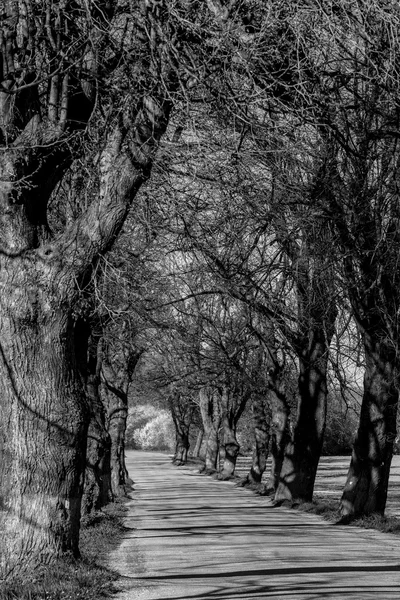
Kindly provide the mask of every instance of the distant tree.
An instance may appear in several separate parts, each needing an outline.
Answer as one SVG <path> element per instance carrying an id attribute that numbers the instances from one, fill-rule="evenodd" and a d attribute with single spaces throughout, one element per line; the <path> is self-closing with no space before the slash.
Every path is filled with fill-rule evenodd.
<path id="1" fill-rule="evenodd" d="M 192 424 L 195 408 L 195 406 L 190 397 L 185 396 L 179 391 L 171 391 L 168 397 L 168 402 L 175 428 L 176 436 L 176 440 L 175 451 L 173 459 L 174 463 L 179 465 L 184 464 L 187 462 L 190 443 L 190 428 Z"/>
<path id="2" fill-rule="evenodd" d="M 106 413 L 106 427 L 110 437 L 111 451 L 110 461 L 111 465 L 111 477 L 112 489 L 115 496 L 123 496 L 126 492 L 126 486 L 129 482 L 129 476 L 125 462 L 125 436 L 128 411 L 128 397 L 129 387 L 133 377 L 135 369 L 143 350 L 135 344 L 135 334 L 129 326 L 129 321 L 121 319 L 118 323 L 109 323 L 107 328 L 103 333 L 100 360 L 100 394 Z"/>

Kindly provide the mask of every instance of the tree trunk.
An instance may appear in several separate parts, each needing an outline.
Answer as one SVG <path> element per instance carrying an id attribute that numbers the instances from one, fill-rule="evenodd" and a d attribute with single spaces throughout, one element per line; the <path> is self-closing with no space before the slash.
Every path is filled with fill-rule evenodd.
<path id="1" fill-rule="evenodd" d="M 222 438 L 220 460 L 221 467 L 220 468 L 219 479 L 223 480 L 227 480 L 233 477 L 235 471 L 237 458 L 239 453 L 240 447 L 236 437 L 236 428 L 232 422 L 227 417 L 222 420 Z"/>
<path id="2" fill-rule="evenodd" d="M 198 432 L 196 440 L 196 442 L 192 455 L 193 458 L 197 458 L 199 457 L 202 444 L 204 436 L 204 431 L 201 427 Z"/>
<path id="3" fill-rule="evenodd" d="M 126 394 L 104 382 L 102 385 L 102 396 L 106 398 L 107 414 L 107 427 L 111 442 L 111 451 L 110 455 L 111 469 L 111 478 L 112 490 L 115 496 L 121 497 L 126 495 L 126 486 L 129 482 L 129 476 L 125 462 L 125 436 L 128 411 L 128 398 Z"/>
<path id="4" fill-rule="evenodd" d="M 271 438 L 271 446 L 270 450 L 271 458 L 271 468 L 267 486 L 267 490 L 271 493 L 275 493 L 278 487 L 285 453 L 285 449 L 290 440 L 289 421 L 290 410 L 285 393 L 280 389 L 279 393 L 272 393 L 272 407 L 271 430 L 270 436 Z"/>
<path id="5" fill-rule="evenodd" d="M 280 502 L 284 500 L 297 501 L 311 501 L 312 497 L 317 469 L 321 453 L 326 419 L 327 385 L 326 377 L 329 345 L 326 340 L 325 332 L 314 329 L 310 346 L 299 358 L 300 370 L 298 384 L 299 399 L 297 417 L 292 440 L 287 445 L 278 485 L 275 496 L 275 501 Z"/>
<path id="6" fill-rule="evenodd" d="M 190 397 L 188 397 L 176 392 L 169 397 L 169 405 L 176 432 L 176 445 L 175 454 L 173 460 L 176 464 L 183 464 L 187 462 L 188 453 L 190 445 L 190 429 L 192 422 L 194 407 Z"/>
<path id="7" fill-rule="evenodd" d="M 397 358 L 394 350 L 381 341 L 372 340 L 369 336 L 365 335 L 364 343 L 366 364 L 364 378 L 364 389 L 359 427 L 352 454 L 351 461 L 341 501 L 341 514 L 344 521 L 358 516 L 374 513 L 384 514 L 386 503 L 390 468 L 393 452 L 393 445 L 396 435 L 396 417 L 399 392 L 398 393 L 396 366 Z"/>
<path id="8" fill-rule="evenodd" d="M 235 393 L 224 384 L 220 397 L 221 407 L 222 445 L 224 451 L 222 467 L 219 478 L 223 480 L 230 479 L 234 475 L 237 457 L 240 449 L 240 446 L 236 437 L 236 416 L 232 408 L 232 401 L 228 395 Z"/>
<path id="9" fill-rule="evenodd" d="M 180 465 L 185 464 L 187 460 L 189 448 L 189 432 L 180 427 L 176 427 L 176 445 L 174 457 L 173 462 Z"/>
<path id="10" fill-rule="evenodd" d="M 91 418 L 88 433 L 85 480 L 82 510 L 84 514 L 89 514 L 94 510 L 98 510 L 113 500 L 111 473 L 111 441 L 110 436 L 105 427 L 106 417 L 103 405 L 95 405 L 91 402 Z"/>
<path id="11" fill-rule="evenodd" d="M 127 486 L 131 483 L 125 462 L 125 437 L 128 412 L 128 397 L 129 385 L 135 368 L 141 355 L 141 351 L 137 351 L 122 339 L 122 334 L 126 327 L 122 327 L 118 337 L 109 332 L 110 337 L 115 342 L 111 343 L 103 341 L 102 351 L 101 380 L 100 392 L 107 412 L 107 428 L 111 442 L 111 452 L 110 456 L 111 466 L 111 482 L 113 494 L 118 497 L 126 496 Z"/>
<path id="12" fill-rule="evenodd" d="M 205 468 L 206 472 L 214 472 L 217 470 L 218 452 L 219 443 L 218 440 L 218 435 L 220 424 L 220 417 L 218 405 L 211 390 L 210 390 L 204 388 L 200 390 L 200 396 L 199 401 L 201 414 L 206 442 L 205 463 Z"/>
<path id="13" fill-rule="evenodd" d="M 0 357 L 0 495 L 2 543 L 0 561 L 0 578 L 28 569 L 31 565 L 66 552 L 78 555 L 79 526 L 89 411 L 76 362 L 72 313 L 81 281 L 100 256 L 110 248 L 122 226 L 138 189 L 149 176 L 156 149 L 167 125 L 178 81 L 161 34 L 161 15 L 158 7 L 146 6 L 144 11 L 134 11 L 132 27 L 138 34 L 129 47 L 130 35 L 121 34 L 121 13 L 113 23 L 111 6 L 104 12 L 95 7 L 82 11 L 78 4 L 67 10 L 48 3 L 46 11 L 40 4 L 2 3 L 2 59 L 0 105 Z M 121 78 L 120 64 L 132 67 L 131 77 L 149 84 L 113 96 L 114 110 L 121 118 L 108 120 L 102 131 L 101 151 L 89 147 L 77 132 L 84 129 L 96 106 L 101 106 L 105 87 L 96 83 L 101 76 L 97 59 L 105 40 L 111 40 L 109 67 L 102 71 L 104 77 L 117 88 Z M 81 163 L 96 165 L 91 184 L 97 189 L 90 203 L 77 201 L 77 217 L 66 222 L 65 194 L 54 192 L 75 158 L 80 160 L 85 152 L 87 157 Z M 148 60 L 130 62 L 131 50 L 139 47 Z M 54 221 L 53 236 L 48 225 L 48 203 L 53 192 L 52 215 Z M 80 41 L 83 30 L 91 41 L 91 49 Z"/>
<path id="14" fill-rule="evenodd" d="M 99 396 L 99 387 L 100 383 L 99 376 L 91 373 L 89 373 L 86 386 L 90 407 L 91 416 L 88 433 L 85 480 L 83 503 L 83 512 L 88 514 L 93 510 L 98 510 L 112 501 L 114 497 L 112 489 L 111 466 L 111 439 L 109 433 L 106 428 L 106 413 L 105 408 Z"/>
<path id="15" fill-rule="evenodd" d="M 24 295 L 29 289 L 29 277 L 20 267 L 21 286 L 17 286 L 17 270 L 14 275 L 13 293 L 2 295 L 0 329 L 1 344 L 0 361 L 0 401 L 1 405 L 0 440 L 0 481 L 2 518 L 1 577 L 5 577 L 14 570 L 48 560 L 66 551 L 78 557 L 79 526 L 84 473 L 88 416 L 86 400 L 76 367 L 72 321 L 59 312 L 60 298 L 48 298 L 49 313 L 40 312 L 34 296 Z"/>
<path id="16" fill-rule="evenodd" d="M 101 360 L 101 343 L 103 331 L 100 320 L 96 318 L 88 319 L 82 317 L 77 319 L 75 327 L 75 342 L 77 362 L 85 389 L 90 413 L 90 419 L 87 440 L 86 465 L 84 491 L 82 505 L 82 513 L 86 515 L 104 506 L 113 500 L 111 485 L 111 465 L 110 461 L 111 445 L 110 437 L 106 429 L 106 421 L 105 408 L 99 396 Z"/>
<path id="17" fill-rule="evenodd" d="M 247 482 L 256 484 L 261 483 L 262 477 L 265 471 L 268 457 L 270 438 L 271 410 L 268 398 L 260 394 L 253 395 L 252 410 L 254 433 L 254 447 L 252 459 L 252 464 L 249 472 L 247 476 Z"/>

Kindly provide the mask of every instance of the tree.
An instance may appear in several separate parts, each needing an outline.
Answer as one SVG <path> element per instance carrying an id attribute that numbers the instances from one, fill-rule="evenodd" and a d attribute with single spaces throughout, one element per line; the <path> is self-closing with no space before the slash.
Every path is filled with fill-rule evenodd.
<path id="1" fill-rule="evenodd" d="M 339 2 L 325 8 L 321 5 L 301 8 L 297 13 L 296 23 L 289 17 L 285 22 L 285 31 L 294 41 L 303 59 L 298 60 L 298 52 L 291 57 L 291 74 L 300 85 L 294 89 L 288 102 L 292 114 L 313 126 L 314 137 L 309 150 L 316 156 L 319 151 L 320 175 L 319 190 L 315 197 L 315 208 L 332 226 L 334 243 L 340 262 L 340 273 L 362 339 L 365 362 L 364 388 L 359 427 L 341 505 L 342 516 L 348 519 L 360 514 L 384 511 L 396 425 L 399 333 L 398 328 L 399 285 L 396 268 L 399 242 L 397 187 L 398 171 L 398 99 L 399 79 L 396 66 L 399 54 L 399 38 L 391 32 L 397 31 L 400 17 L 399 7 L 394 3 L 383 4 L 367 1 L 351 4 Z M 305 28 L 300 24 L 307 22 L 313 24 Z"/>
<path id="2" fill-rule="evenodd" d="M 121 227 L 136 192 L 149 175 L 154 153 L 166 126 L 172 104 L 171 95 L 176 88 L 176 71 L 166 43 L 169 38 L 168 13 L 155 6 L 140 2 L 133 12 L 112 2 L 95 4 L 49 2 L 45 5 L 6 1 L 2 25 L 2 56 L 0 116 L 2 155 L 0 160 L 1 234 L 0 272 L 3 292 L 0 305 L 1 327 L 0 393 L 2 414 L 0 441 L 0 479 L 3 538 L 1 564 L 2 577 L 66 551 L 78 556 L 79 523 L 86 439 L 89 414 L 76 364 L 73 308 L 80 286 L 100 254 L 110 246 Z M 84 156 L 87 164 L 94 165 L 93 192 L 87 196 L 88 204 L 81 203 L 80 214 L 53 232 L 48 228 L 49 198 L 57 196 L 59 183 L 73 162 Z M 93 132 L 93 118 L 99 124 L 94 141 L 84 141 L 83 130 Z"/>
<path id="3" fill-rule="evenodd" d="M 190 428 L 192 423 L 195 406 L 190 397 L 185 396 L 179 392 L 172 392 L 169 396 L 168 401 L 176 432 L 176 443 L 173 461 L 176 464 L 181 465 L 187 462 L 190 443 Z"/>
<path id="4" fill-rule="evenodd" d="M 215 144 L 210 117 L 201 119 L 204 133 L 198 143 L 200 158 L 195 170 L 189 160 L 185 173 L 180 172 L 178 198 L 185 192 L 185 211 L 181 219 L 189 250 L 218 278 L 218 291 L 256 308 L 265 318 L 272 319 L 288 356 L 293 357 L 299 372 L 297 393 L 300 401 L 293 437 L 287 451 L 277 498 L 310 499 L 325 426 L 327 391 L 328 354 L 334 328 L 338 297 L 347 296 L 364 345 L 365 365 L 364 394 L 360 425 L 342 503 L 343 517 L 384 510 L 395 429 L 395 415 L 398 402 L 398 283 L 397 279 L 398 229 L 397 185 L 398 173 L 398 41 L 399 7 L 393 2 L 382 4 L 367 0 L 361 2 L 265 3 L 220 2 L 216 0 L 208 3 L 220 39 L 209 46 L 211 56 L 205 65 L 197 54 L 192 64 L 207 73 L 201 100 L 209 100 L 215 116 L 214 125 L 224 123 L 226 145 Z M 238 220 L 245 213 L 243 198 L 259 217 Z M 196 173 L 196 185 L 190 189 L 188 172 Z M 212 153 L 213 169 L 206 164 Z M 206 157 L 204 139 L 210 148 Z M 190 211 L 186 201 L 191 192 Z"/>
<path id="5" fill-rule="evenodd" d="M 100 353 L 103 329 L 99 315 L 91 314 L 85 320 L 82 316 L 77 319 L 75 327 L 75 336 L 77 343 L 76 357 L 86 395 L 87 402 L 90 413 L 87 436 L 85 476 L 82 509 L 83 514 L 89 515 L 93 510 L 98 510 L 114 499 L 111 483 L 111 439 L 106 427 L 106 411 L 100 396 L 100 374 L 101 364 Z"/>
<path id="6" fill-rule="evenodd" d="M 125 463 L 125 436 L 128 412 L 128 391 L 134 372 L 143 350 L 135 345 L 135 337 L 127 319 L 120 319 L 120 322 L 110 322 L 103 335 L 101 353 L 100 378 L 100 393 L 106 412 L 106 424 L 110 439 L 110 446 L 111 480 L 113 493 L 117 496 L 124 496 L 129 482 L 129 475 Z"/>
<path id="7" fill-rule="evenodd" d="M 220 169 L 223 164 L 226 172 L 209 175 L 211 166 L 200 156 L 203 171 L 196 173 L 197 180 L 189 186 L 184 177 L 186 205 L 182 220 L 188 246 L 201 264 L 213 274 L 214 286 L 220 292 L 246 305 L 264 321 L 264 329 L 273 329 L 298 368 L 298 411 L 293 437 L 286 451 L 285 461 L 278 459 L 275 464 L 285 466 L 282 472 L 275 468 L 274 484 L 278 481 L 275 500 L 311 498 L 322 445 L 326 414 L 328 356 L 337 314 L 335 280 L 332 256 L 328 251 L 332 246 L 331 230 L 310 205 L 320 186 L 319 166 L 309 160 L 306 168 L 296 155 L 300 148 L 289 149 L 286 138 L 288 125 L 281 125 L 277 117 L 267 126 L 261 109 L 253 119 L 251 140 L 243 141 L 240 151 L 235 153 L 234 161 L 229 157 L 236 147 L 233 123 L 227 133 L 216 133 L 226 136 L 224 148 L 218 147 Z M 276 417 L 272 422 L 281 424 L 278 439 L 284 440 L 287 429 L 288 406 L 279 373 L 282 368 L 275 356 L 270 374 L 270 383 L 274 377 Z M 276 345 L 270 335 L 271 340 L 265 339 L 266 346 L 270 345 L 270 355 L 276 355 Z M 276 150 L 281 141 L 285 141 L 285 152 Z M 249 170 L 249 154 L 255 166 Z M 210 125 L 206 122 L 204 128 L 208 134 Z M 285 133 L 275 132 L 281 126 Z M 188 197 L 192 211 L 188 212 Z"/>
<path id="8" fill-rule="evenodd" d="M 398 400 L 398 286 L 396 264 L 399 245 L 397 194 L 398 164 L 398 74 L 399 40 L 397 35 L 400 13 L 396 2 L 380 3 L 364 0 L 362 2 L 302 3 L 288 6 L 283 3 L 270 4 L 271 12 L 265 41 L 274 39 L 275 53 L 254 61 L 252 73 L 257 87 L 265 91 L 273 116 L 282 115 L 293 141 L 299 140 L 296 131 L 302 131 L 304 164 L 312 164 L 316 187 L 305 203 L 314 219 L 328 226 L 339 278 L 350 301 L 355 320 L 363 341 L 365 361 L 364 391 L 359 428 L 341 506 L 343 517 L 347 519 L 358 515 L 384 511 L 395 430 L 395 417 Z"/>
<path id="9" fill-rule="evenodd" d="M 203 425 L 205 441 L 205 472 L 209 474 L 215 473 L 218 468 L 219 434 L 221 422 L 221 417 L 218 403 L 215 395 L 215 391 L 209 387 L 204 386 L 199 393 L 199 404 Z"/>

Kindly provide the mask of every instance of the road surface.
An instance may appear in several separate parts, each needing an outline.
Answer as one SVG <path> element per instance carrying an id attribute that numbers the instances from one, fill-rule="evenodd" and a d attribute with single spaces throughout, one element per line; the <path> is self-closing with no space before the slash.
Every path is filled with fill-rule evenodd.
<path id="1" fill-rule="evenodd" d="M 120 590 L 115 600 L 206 600 L 250 600 L 268 598 L 285 600 L 324 599 L 335 600 L 400 599 L 400 537 L 352 527 L 330 525 L 319 517 L 283 508 L 273 508 L 268 498 L 258 496 L 229 482 L 219 482 L 185 467 L 174 467 L 166 454 L 129 451 L 127 455 L 127 467 L 135 483 L 125 523 L 127 528 L 122 544 L 111 556 L 109 566 L 121 573 Z"/>

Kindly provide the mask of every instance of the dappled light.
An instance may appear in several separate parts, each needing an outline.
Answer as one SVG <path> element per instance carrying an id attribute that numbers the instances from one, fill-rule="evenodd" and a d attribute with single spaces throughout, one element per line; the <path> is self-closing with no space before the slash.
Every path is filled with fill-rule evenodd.
<path id="1" fill-rule="evenodd" d="M 112 565 L 122 576 L 119 600 L 132 600 L 137 597 L 144 600 L 181 600 L 215 598 L 221 600 L 264 598 L 276 598 L 292 600 L 329 599 L 397 599 L 400 594 L 400 549 L 395 541 L 378 532 L 335 527 L 316 516 L 282 508 L 272 508 L 271 499 L 256 496 L 247 490 L 235 487 L 233 483 L 217 481 L 199 474 L 193 467 L 173 467 L 168 456 L 156 453 L 128 452 L 127 463 L 136 482 L 125 523 L 128 527 L 121 547 L 112 554 Z M 322 473 L 341 460 L 343 477 L 343 459 L 328 458 Z"/>
<path id="2" fill-rule="evenodd" d="M 312 3 L 283 0 L 32 0 L 3 0 L 0 21 L 0 533 L 0 599 L 5 585 L 27 589 L 21 600 L 43 600 L 29 584 L 37 567 L 51 576 L 51 563 L 80 559 L 80 525 L 96 525 L 111 507 L 129 507 L 124 531 L 116 511 L 114 529 L 125 538 L 113 560 L 127 586 L 125 600 L 140 592 L 142 600 L 173 598 L 360 598 L 399 598 L 399 548 L 391 538 L 346 526 L 375 524 L 380 533 L 400 530 L 395 518 L 400 502 L 398 459 L 392 456 L 400 450 L 400 191 L 400 3 L 393 0 L 318 0 Z M 20 594 L 7 587 L 6 600 L 14 600 Z M 323 454 L 348 454 L 345 462 Z M 55 588 L 43 594 L 58 600 Z M 319 520 L 319 513 L 341 527 Z"/>

